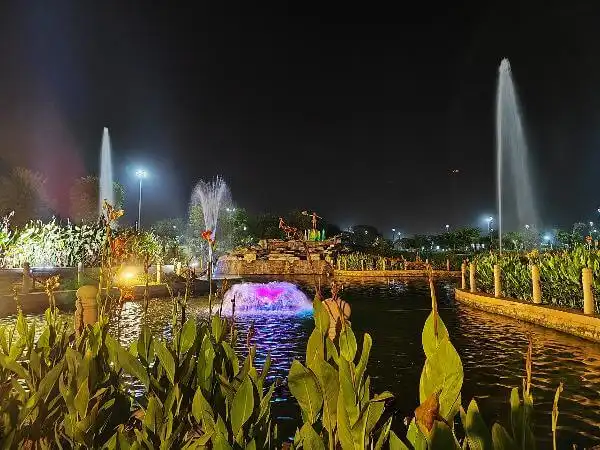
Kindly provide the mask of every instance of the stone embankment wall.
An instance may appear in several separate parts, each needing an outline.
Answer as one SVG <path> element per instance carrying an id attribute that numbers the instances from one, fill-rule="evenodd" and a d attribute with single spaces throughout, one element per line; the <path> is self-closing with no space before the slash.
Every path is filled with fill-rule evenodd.
<path id="1" fill-rule="evenodd" d="M 235 275 L 239 276 L 250 275 L 300 275 L 332 273 L 333 253 L 339 242 L 335 239 L 320 242 L 304 241 L 262 240 L 258 245 L 247 248 L 237 249 L 219 259 L 216 271 L 218 275 Z"/>
<path id="2" fill-rule="evenodd" d="M 581 312 L 527 302 L 508 298 L 495 298 L 494 296 L 478 292 L 474 293 L 461 289 L 455 289 L 455 297 L 458 302 L 489 312 L 510 317 L 563 332 L 596 342 L 600 342 L 600 317 L 596 315 L 586 315 Z"/>
<path id="3" fill-rule="evenodd" d="M 352 270 L 335 270 L 333 275 L 343 277 L 355 277 L 359 278 L 364 277 L 428 277 L 430 273 L 426 270 L 367 270 L 363 271 L 359 270 L 354 271 Z M 432 274 L 435 278 L 458 277 L 461 275 L 461 271 L 433 270 Z"/>
<path id="4" fill-rule="evenodd" d="M 331 265 L 322 260 L 316 260 L 312 261 L 312 265 L 306 260 L 302 260 L 298 259 L 294 260 L 256 260 L 248 261 L 236 259 L 230 259 L 220 258 L 217 273 L 220 275 L 236 275 L 240 276 L 249 275 L 296 275 L 323 274 L 331 272 Z"/>

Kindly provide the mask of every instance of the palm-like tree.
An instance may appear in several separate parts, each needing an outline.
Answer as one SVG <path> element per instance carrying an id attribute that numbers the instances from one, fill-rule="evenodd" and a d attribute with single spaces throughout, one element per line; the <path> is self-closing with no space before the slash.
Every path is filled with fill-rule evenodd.
<path id="1" fill-rule="evenodd" d="M 16 167 L 7 175 L 0 177 L 0 216 L 4 216 L 9 214 L 14 211 L 11 221 L 13 225 L 20 226 L 33 219 L 41 219 L 46 220 L 51 218 L 54 213 L 54 202 L 47 191 L 46 178 L 41 174 L 22 167 Z"/>

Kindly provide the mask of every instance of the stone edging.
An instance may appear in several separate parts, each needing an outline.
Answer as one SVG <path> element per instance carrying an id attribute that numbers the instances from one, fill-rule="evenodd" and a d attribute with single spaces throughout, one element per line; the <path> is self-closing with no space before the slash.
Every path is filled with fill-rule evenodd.
<path id="1" fill-rule="evenodd" d="M 334 270 L 334 276 L 361 277 L 427 277 L 430 273 L 426 270 L 367 270 L 363 271 L 359 270 Z M 459 277 L 462 273 L 459 271 L 433 270 L 433 277 Z"/>
<path id="2" fill-rule="evenodd" d="M 573 335 L 596 342 L 600 342 L 600 315 L 586 315 L 576 311 L 544 305 L 538 305 L 519 300 L 507 298 L 496 298 L 491 295 L 479 292 L 473 293 L 455 288 L 455 299 L 461 303 L 489 312 L 513 318 Z"/>

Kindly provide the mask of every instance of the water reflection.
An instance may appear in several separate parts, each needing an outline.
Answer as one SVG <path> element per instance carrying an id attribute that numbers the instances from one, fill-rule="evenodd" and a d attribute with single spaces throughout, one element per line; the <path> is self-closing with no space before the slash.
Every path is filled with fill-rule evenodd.
<path id="1" fill-rule="evenodd" d="M 565 388 L 560 400 L 559 435 L 561 448 L 576 444 L 585 447 L 600 442 L 598 426 L 600 422 L 600 345 L 556 332 L 455 304 L 451 282 L 438 282 L 436 286 L 440 313 L 449 330 L 451 338 L 462 359 L 465 372 L 462 404 L 466 406 L 475 395 L 486 422 L 501 421 L 505 426 L 509 425 L 509 396 L 511 387 L 520 386 L 524 373 L 524 355 L 529 335 L 533 342 L 533 391 L 535 407 L 536 435 L 544 438 L 547 445 L 551 436 L 551 412 L 554 393 L 559 382 L 563 381 Z M 423 280 L 390 280 L 354 280 L 347 283 L 341 295 L 352 305 L 352 321 L 360 346 L 364 332 L 369 332 L 374 341 L 369 368 L 375 391 L 390 390 L 397 396 L 395 427 L 402 433 L 402 418 L 411 415 L 417 405 L 419 380 L 424 358 L 421 343 L 421 330 L 430 309 L 429 287 Z M 256 332 L 251 342 L 257 345 L 257 364 L 262 365 L 267 353 L 271 352 L 272 362 L 269 380 L 279 377 L 284 379 L 294 358 L 304 360 L 305 346 L 313 326 L 311 313 L 286 317 L 263 315 L 238 317 L 235 324 L 239 332 L 238 352 L 244 355 L 248 329 L 252 323 Z M 276 391 L 273 412 L 284 434 L 292 434 L 299 412 L 284 383 Z M 156 299 L 150 302 L 148 314 L 149 324 L 155 335 L 172 336 L 171 305 L 170 300 Z M 121 344 L 128 345 L 139 333 L 143 312 L 141 303 L 127 303 L 123 310 L 119 327 Z M 207 316 L 207 302 L 205 298 L 189 300 L 187 316 L 202 318 Z M 14 323 L 14 317 L 0 319 L 0 323 Z M 312 294 L 304 283 L 299 283 L 310 298 Z M 29 315 L 28 320 L 42 320 L 42 316 Z M 72 314 L 65 314 L 65 320 L 71 321 Z"/>

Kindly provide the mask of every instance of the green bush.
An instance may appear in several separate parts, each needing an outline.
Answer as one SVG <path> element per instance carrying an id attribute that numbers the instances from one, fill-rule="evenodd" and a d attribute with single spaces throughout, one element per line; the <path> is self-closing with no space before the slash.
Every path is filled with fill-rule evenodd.
<path id="1" fill-rule="evenodd" d="M 600 250 L 583 245 L 579 245 L 570 250 L 522 253 L 506 252 L 501 256 L 497 253 L 489 254 L 480 254 L 475 257 L 477 286 L 479 290 L 490 294 L 494 292 L 493 271 L 493 266 L 498 263 L 501 269 L 502 285 L 502 293 L 504 297 L 532 300 L 531 266 L 536 263 L 539 268 L 543 303 L 579 309 L 583 309 L 582 269 L 588 267 L 592 269 L 593 277 L 593 288 L 596 293 L 600 293 Z"/>

